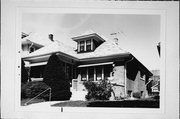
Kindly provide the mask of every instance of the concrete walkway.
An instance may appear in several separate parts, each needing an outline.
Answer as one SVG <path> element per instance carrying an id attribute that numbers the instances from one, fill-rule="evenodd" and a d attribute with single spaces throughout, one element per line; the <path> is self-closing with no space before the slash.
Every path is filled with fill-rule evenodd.
<path id="1" fill-rule="evenodd" d="M 59 111 L 57 112 L 61 111 L 61 107 L 52 107 L 51 105 L 63 102 L 67 102 L 65 101 L 46 101 L 48 102 L 43 102 L 31 104 L 26 106 L 22 106 L 22 109 L 26 111 Z M 72 94 L 70 101 L 76 101 L 78 100 L 85 101 L 85 96 L 87 93 L 87 91 L 72 91 L 71 90 Z"/>
<path id="2" fill-rule="evenodd" d="M 64 101 L 47 101 L 49 102 L 44 102 L 31 104 L 26 106 L 21 106 L 22 110 L 27 111 L 56 111 L 60 112 L 61 110 L 61 108 L 59 107 L 52 107 L 51 105 L 62 102 L 66 102 Z"/>

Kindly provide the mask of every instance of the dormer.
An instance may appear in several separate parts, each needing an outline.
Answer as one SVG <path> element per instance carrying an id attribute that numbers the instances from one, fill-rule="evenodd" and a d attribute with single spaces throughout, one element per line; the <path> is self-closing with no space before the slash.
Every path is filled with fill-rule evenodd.
<path id="1" fill-rule="evenodd" d="M 102 44 L 105 40 L 100 36 L 96 33 L 90 33 L 92 34 L 87 34 L 71 38 L 76 42 L 77 42 L 77 53 L 91 52 L 95 50 L 98 46 Z"/>

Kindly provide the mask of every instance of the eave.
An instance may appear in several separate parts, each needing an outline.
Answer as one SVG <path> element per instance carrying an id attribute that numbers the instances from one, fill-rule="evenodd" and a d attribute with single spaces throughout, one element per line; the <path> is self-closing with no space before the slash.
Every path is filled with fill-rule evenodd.
<path id="1" fill-rule="evenodd" d="M 80 36 L 74 37 L 72 39 L 77 42 L 79 40 L 86 38 L 92 37 L 96 37 L 102 41 L 103 43 L 105 41 L 102 37 L 95 33 L 92 33 L 92 34 Z"/>

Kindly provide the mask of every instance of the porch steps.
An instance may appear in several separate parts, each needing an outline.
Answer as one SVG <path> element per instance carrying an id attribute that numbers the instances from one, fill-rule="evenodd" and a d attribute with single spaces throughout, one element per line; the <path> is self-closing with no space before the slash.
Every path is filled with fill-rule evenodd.
<path id="1" fill-rule="evenodd" d="M 70 100 L 74 101 L 77 100 L 75 101 L 80 100 L 86 101 L 85 100 L 85 96 L 87 95 L 87 91 L 79 91 L 71 90 L 72 94 L 71 98 L 70 99 Z"/>

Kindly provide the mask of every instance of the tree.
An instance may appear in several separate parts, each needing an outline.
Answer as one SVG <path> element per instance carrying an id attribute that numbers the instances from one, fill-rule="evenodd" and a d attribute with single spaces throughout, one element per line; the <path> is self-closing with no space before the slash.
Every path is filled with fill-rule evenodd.
<path id="1" fill-rule="evenodd" d="M 64 68 L 65 69 L 62 61 L 56 54 L 52 54 L 49 59 L 44 71 L 44 77 L 43 81 L 48 85 L 51 87 L 52 91 L 52 98 L 50 99 L 55 100 L 69 100 L 71 96 L 70 88 L 70 84 L 66 76 L 65 72 Z"/>

